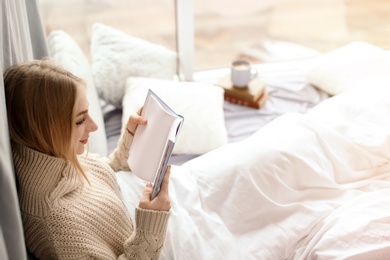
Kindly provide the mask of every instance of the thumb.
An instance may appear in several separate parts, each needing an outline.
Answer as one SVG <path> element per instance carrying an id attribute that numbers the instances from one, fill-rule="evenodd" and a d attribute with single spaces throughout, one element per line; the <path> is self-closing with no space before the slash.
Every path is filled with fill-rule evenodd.
<path id="1" fill-rule="evenodd" d="M 145 187 L 141 198 L 141 202 L 149 202 L 152 200 L 150 200 L 152 192 L 152 185 L 151 183 L 147 183 L 146 187 Z"/>

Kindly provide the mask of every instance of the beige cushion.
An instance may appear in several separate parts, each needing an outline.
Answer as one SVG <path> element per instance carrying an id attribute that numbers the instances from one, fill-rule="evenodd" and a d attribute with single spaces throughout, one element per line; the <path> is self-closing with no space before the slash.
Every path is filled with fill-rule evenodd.
<path id="1" fill-rule="evenodd" d="M 149 88 L 153 90 L 164 102 L 178 113 L 184 117 L 184 123 L 173 152 L 176 154 L 201 154 L 206 153 L 214 149 L 227 144 L 227 131 L 225 125 L 223 109 L 223 89 L 212 85 L 190 82 L 179 82 L 167 80 L 152 79 L 139 77 L 131 77 L 127 80 L 127 84 L 123 101 L 123 110 L 122 125 L 125 125 L 130 115 L 135 112 L 143 105 Z"/>
<path id="2" fill-rule="evenodd" d="M 354 42 L 340 48 L 325 54 L 316 59 L 308 68 L 305 75 L 307 79 L 310 83 L 331 95 L 336 95 L 349 89 L 358 86 L 366 85 L 368 87 L 378 81 L 382 81 L 383 78 L 388 77 L 390 70 L 390 55 L 382 49 L 373 45 L 363 42 Z"/>

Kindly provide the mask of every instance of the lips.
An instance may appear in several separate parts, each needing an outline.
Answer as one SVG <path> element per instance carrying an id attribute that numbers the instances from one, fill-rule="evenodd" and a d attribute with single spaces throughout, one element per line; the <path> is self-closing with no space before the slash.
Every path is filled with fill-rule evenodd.
<path id="1" fill-rule="evenodd" d="M 88 140 L 89 139 L 83 139 L 85 140 L 80 140 L 81 143 L 86 144 L 87 144 Z"/>

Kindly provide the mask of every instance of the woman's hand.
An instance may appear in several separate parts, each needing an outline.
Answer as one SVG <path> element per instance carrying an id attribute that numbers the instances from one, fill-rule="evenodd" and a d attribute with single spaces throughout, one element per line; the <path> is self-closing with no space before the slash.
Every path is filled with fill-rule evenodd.
<path id="1" fill-rule="evenodd" d="M 168 190 L 170 173 L 171 166 L 169 165 L 168 165 L 160 190 L 157 196 L 152 200 L 151 201 L 152 188 L 152 184 L 148 183 L 145 188 L 141 199 L 139 204 L 139 208 L 152 210 L 165 211 L 169 211 L 171 207 Z"/>
<path id="2" fill-rule="evenodd" d="M 130 131 L 131 134 L 134 135 L 137 125 L 143 125 L 147 124 L 147 120 L 143 117 L 141 116 L 142 108 L 143 107 L 139 108 L 136 114 L 132 114 L 129 118 L 126 126 L 128 131 Z"/>

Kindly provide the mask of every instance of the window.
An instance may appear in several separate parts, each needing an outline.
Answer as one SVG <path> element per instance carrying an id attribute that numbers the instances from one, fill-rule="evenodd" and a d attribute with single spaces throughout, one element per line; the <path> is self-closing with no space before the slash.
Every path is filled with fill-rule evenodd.
<path id="1" fill-rule="evenodd" d="M 56 29 L 63 29 L 73 36 L 88 56 L 90 30 L 93 23 L 100 22 L 117 28 L 132 35 L 179 51 L 185 78 L 190 80 L 193 71 L 205 70 L 213 68 L 228 66 L 233 59 L 244 58 L 256 63 L 307 58 L 330 51 L 353 41 L 365 41 L 386 49 L 390 47 L 390 1 L 385 0 L 221 0 L 70 0 L 41 0 L 42 12 L 47 32 Z"/>
<path id="2" fill-rule="evenodd" d="M 165 46 L 170 49 L 176 50 L 175 0 L 109 0 L 40 0 L 41 11 L 47 33 L 53 30 L 62 29 L 71 35 L 89 57 L 90 38 L 92 25 L 97 22 L 105 24 L 116 28 L 131 35 Z"/>
<path id="3" fill-rule="evenodd" d="M 353 41 L 365 41 L 383 48 L 390 48 L 390 1 L 386 0 L 248 0 L 236 1 L 232 0 L 194 0 L 195 26 L 195 45 L 194 66 L 195 70 L 224 66 L 228 65 L 234 58 L 245 58 L 254 62 L 263 62 L 312 57 L 317 54 L 333 50 Z"/>

